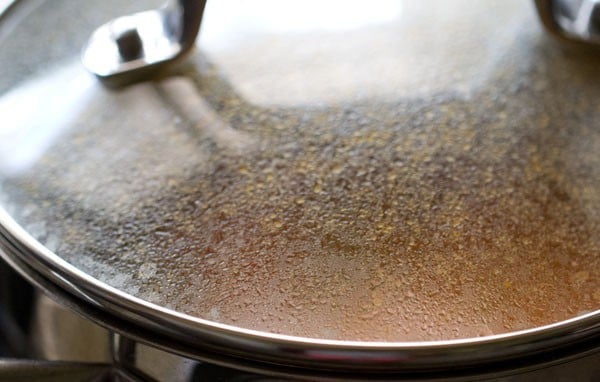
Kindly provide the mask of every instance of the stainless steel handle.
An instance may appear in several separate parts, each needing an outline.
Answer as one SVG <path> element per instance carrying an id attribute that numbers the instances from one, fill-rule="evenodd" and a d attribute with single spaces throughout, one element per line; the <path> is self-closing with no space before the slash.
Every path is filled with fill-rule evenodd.
<path id="1" fill-rule="evenodd" d="M 600 2 L 597 0 L 535 0 L 537 10 L 543 24 L 549 32 L 562 39 L 568 41 L 600 46 Z"/>
<path id="2" fill-rule="evenodd" d="M 146 78 L 155 71 L 178 61 L 193 45 L 199 29 L 206 0 L 168 0 L 164 7 L 158 10 L 148 11 L 118 18 L 102 26 L 94 32 L 83 53 L 83 61 L 85 66 L 108 84 L 120 85 Z M 545 27 L 553 34 L 565 40 L 581 42 L 600 45 L 600 2 L 596 0 L 534 0 L 541 19 Z"/>
<path id="3" fill-rule="evenodd" d="M 162 8 L 120 17 L 101 26 L 93 33 L 82 53 L 82 60 L 85 67 L 109 85 L 121 85 L 145 78 L 157 71 L 177 61 L 193 47 L 201 22 L 206 0 L 168 0 Z"/>

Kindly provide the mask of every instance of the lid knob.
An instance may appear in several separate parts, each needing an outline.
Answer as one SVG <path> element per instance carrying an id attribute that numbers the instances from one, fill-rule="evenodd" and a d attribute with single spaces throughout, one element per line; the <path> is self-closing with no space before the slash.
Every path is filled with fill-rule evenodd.
<path id="1" fill-rule="evenodd" d="M 199 29 L 206 0 L 168 0 L 164 6 L 155 10 L 151 10 L 117 18 L 99 27 L 92 35 L 83 50 L 82 59 L 84 66 L 90 71 L 95 74 L 106 84 L 110 86 L 118 86 L 145 79 L 153 73 L 178 60 L 193 47 Z"/>
<path id="2" fill-rule="evenodd" d="M 83 64 L 108 85 L 121 85 L 145 79 L 156 71 L 177 61 L 193 47 L 201 22 L 206 0 L 167 0 L 166 4 L 161 8 L 118 18 L 98 28 L 92 35 L 83 52 Z M 567 40 L 600 45 L 600 3 L 596 0 L 534 0 L 541 19 L 545 27 L 553 34 Z M 119 33 L 114 32 L 115 28 L 120 29 Z"/>
<path id="3" fill-rule="evenodd" d="M 576 42 L 592 44 L 597 46 L 600 45 L 600 3 L 596 0 L 534 0 L 542 22 L 548 31 L 564 40 Z"/>

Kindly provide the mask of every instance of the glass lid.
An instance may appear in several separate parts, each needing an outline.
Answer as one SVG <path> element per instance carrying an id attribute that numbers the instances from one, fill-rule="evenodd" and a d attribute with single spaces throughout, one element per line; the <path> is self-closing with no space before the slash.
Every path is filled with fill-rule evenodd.
<path id="1" fill-rule="evenodd" d="M 0 204 L 16 222 L 45 247 L 90 276 L 135 297 L 184 314 L 237 327 L 293 336 L 350 341 L 428 341 L 478 337 L 532 328 L 565 320 L 600 308 L 600 112 L 600 58 L 591 54 L 561 49 L 546 38 L 531 2 L 518 1 L 316 1 L 220 0 L 207 2 L 200 37 L 185 64 L 156 79 L 117 89 L 107 89 L 81 66 L 80 52 L 93 29 L 112 18 L 162 5 L 162 1 L 52 1 L 23 1 L 20 10 L 0 21 Z"/>

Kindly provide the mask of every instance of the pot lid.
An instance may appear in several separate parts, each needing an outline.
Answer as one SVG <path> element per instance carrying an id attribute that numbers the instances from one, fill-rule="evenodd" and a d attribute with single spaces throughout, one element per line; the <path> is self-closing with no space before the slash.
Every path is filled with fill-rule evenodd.
<path id="1" fill-rule="evenodd" d="M 0 196 L 5 230 L 17 224 L 44 247 L 81 272 L 124 293 L 172 311 L 231 326 L 293 336 L 350 341 L 426 341 L 476 337 L 539 327 L 591 312 L 600 308 L 600 151 L 598 58 L 584 52 L 560 50 L 544 37 L 532 4 L 516 0 L 503 2 L 375 1 L 367 7 L 361 2 L 291 2 L 223 0 L 208 2 L 197 47 L 184 64 L 153 80 L 115 90 L 103 87 L 80 63 L 80 52 L 91 32 L 108 19 L 156 6 L 162 2 L 75 2 L 20 1 L 0 23 L 0 116 Z"/>

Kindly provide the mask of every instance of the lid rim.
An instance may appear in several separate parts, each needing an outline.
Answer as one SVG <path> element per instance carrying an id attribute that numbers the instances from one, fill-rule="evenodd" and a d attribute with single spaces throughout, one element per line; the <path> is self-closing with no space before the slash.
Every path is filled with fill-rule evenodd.
<path id="1" fill-rule="evenodd" d="M 46 248 L 31 236 L 0 206 L 0 256 L 15 266 L 15 258 L 50 283 L 78 299 L 81 304 L 90 304 L 119 319 L 148 330 L 156 331 L 173 339 L 183 341 L 202 350 L 225 351 L 262 362 L 287 362 L 296 366 L 319 366 L 338 369 L 357 368 L 376 371 L 414 371 L 452 366 L 453 369 L 484 363 L 491 363 L 557 351 L 583 342 L 600 335 L 600 310 L 545 326 L 491 336 L 441 341 L 413 342 L 378 342 L 325 340 L 275 334 L 226 325 L 183 314 L 140 299 L 117 289 L 81 271 Z"/>

